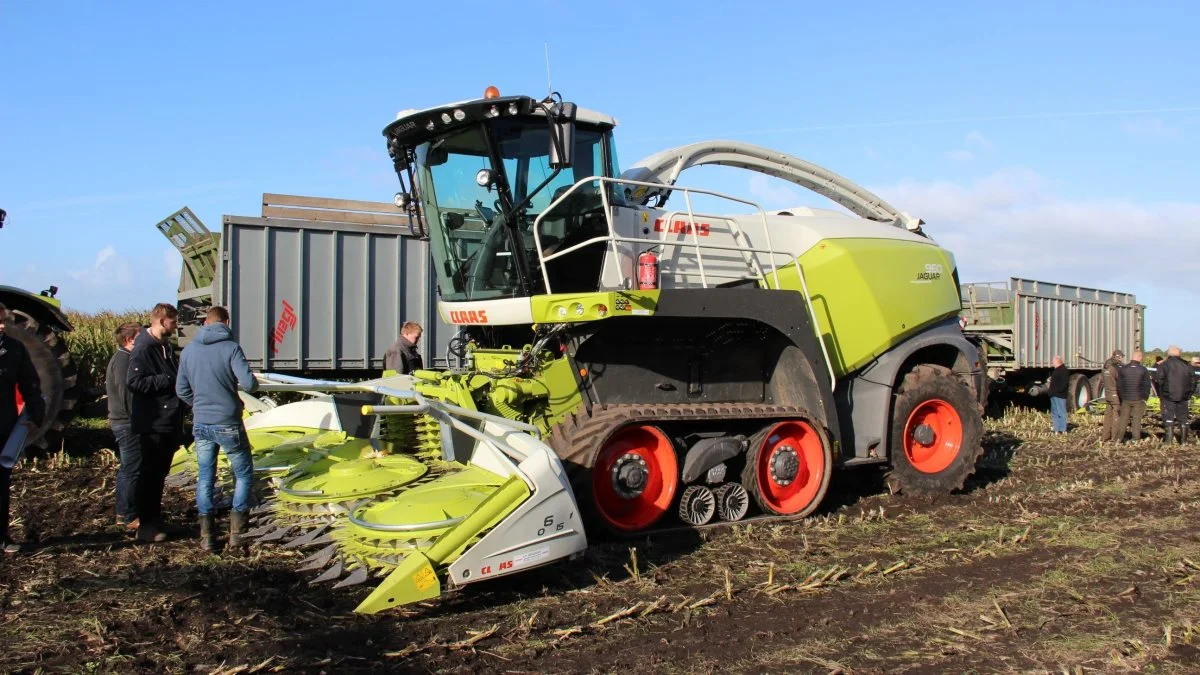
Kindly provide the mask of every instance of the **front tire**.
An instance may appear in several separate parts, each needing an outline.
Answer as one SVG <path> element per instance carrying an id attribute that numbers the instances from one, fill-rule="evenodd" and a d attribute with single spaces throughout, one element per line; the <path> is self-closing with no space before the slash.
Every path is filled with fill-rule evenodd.
<path id="1" fill-rule="evenodd" d="M 974 473 L 976 462 L 982 453 L 983 424 L 977 401 L 948 368 L 932 365 L 919 365 L 906 374 L 899 388 L 893 407 L 890 447 L 891 470 L 886 480 L 891 491 L 912 494 L 946 494 L 963 487 L 967 478 Z"/>

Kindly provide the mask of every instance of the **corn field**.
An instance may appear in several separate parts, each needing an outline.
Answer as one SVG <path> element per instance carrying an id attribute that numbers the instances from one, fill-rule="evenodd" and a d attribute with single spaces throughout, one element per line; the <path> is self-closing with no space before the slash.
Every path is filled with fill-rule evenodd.
<path id="1" fill-rule="evenodd" d="M 127 310 L 121 313 L 107 311 L 91 314 L 68 310 L 67 315 L 75 330 L 65 335 L 71 355 L 79 370 L 82 383 L 85 388 L 103 389 L 108 361 L 117 349 L 113 332 L 122 324 L 128 322 L 135 322 L 145 326 L 149 321 L 149 310 Z"/>

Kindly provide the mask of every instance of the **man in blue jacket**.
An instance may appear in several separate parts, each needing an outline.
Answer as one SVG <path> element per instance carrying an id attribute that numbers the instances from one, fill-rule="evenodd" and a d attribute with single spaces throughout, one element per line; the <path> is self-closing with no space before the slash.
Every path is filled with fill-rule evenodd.
<path id="1" fill-rule="evenodd" d="M 235 478 L 233 509 L 230 518 L 229 548 L 239 547 L 246 529 L 252 494 L 253 468 L 250 446 L 242 420 L 243 405 L 238 393 L 238 387 L 249 394 L 257 390 L 257 383 L 242 349 L 234 339 L 229 328 L 230 315 L 224 307 L 214 307 L 207 312 L 205 324 L 181 354 L 176 389 L 177 396 L 192 407 L 193 415 L 193 433 L 199 470 L 196 500 L 201 532 L 201 545 L 205 551 L 216 550 L 212 497 L 215 480 L 218 446 L 225 452 Z"/>

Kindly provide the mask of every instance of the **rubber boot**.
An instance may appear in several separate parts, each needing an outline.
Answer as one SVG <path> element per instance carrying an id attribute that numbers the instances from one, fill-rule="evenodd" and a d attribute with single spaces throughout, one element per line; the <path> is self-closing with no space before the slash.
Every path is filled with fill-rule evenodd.
<path id="1" fill-rule="evenodd" d="M 243 512 L 232 511 L 230 515 L 230 534 L 227 547 L 231 549 L 244 547 L 244 543 L 242 537 L 247 530 L 248 514 Z"/>
<path id="2" fill-rule="evenodd" d="M 201 546 L 204 551 L 216 551 L 217 545 L 213 515 L 201 515 L 199 517 Z"/>
<path id="3" fill-rule="evenodd" d="M 1180 429 L 1181 437 L 1181 444 L 1187 445 L 1189 442 L 1190 424 L 1182 424 Z"/>

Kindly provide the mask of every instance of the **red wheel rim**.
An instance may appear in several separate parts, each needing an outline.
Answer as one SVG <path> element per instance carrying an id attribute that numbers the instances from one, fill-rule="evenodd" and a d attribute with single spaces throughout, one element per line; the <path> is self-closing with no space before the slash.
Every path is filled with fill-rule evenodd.
<path id="1" fill-rule="evenodd" d="M 674 449 L 669 439 L 658 429 L 652 426 L 634 425 L 620 430 L 610 438 L 600 452 L 592 471 L 592 483 L 594 499 L 600 515 L 614 528 L 624 531 L 636 531 L 652 525 L 669 510 L 678 486 L 678 465 Z M 645 478 L 644 487 L 635 495 L 620 493 L 614 479 L 614 469 L 625 463 L 632 462 L 640 467 L 639 458 L 644 464 Z"/>
<path id="2" fill-rule="evenodd" d="M 797 513 L 810 505 L 820 491 L 826 470 L 825 450 L 820 436 L 809 423 L 801 421 L 785 421 L 777 424 L 772 428 L 758 453 L 756 475 L 759 490 L 767 506 L 778 514 L 787 515 Z M 788 455 L 794 455 L 798 465 L 794 478 L 788 479 L 786 472 L 782 478 L 772 471 L 772 467 L 788 462 Z"/>
<path id="3" fill-rule="evenodd" d="M 952 405 L 942 399 L 932 399 L 923 402 L 916 407 L 910 415 L 905 425 L 903 441 L 905 453 L 910 464 L 919 471 L 925 473 L 937 473 L 948 467 L 958 455 L 962 445 L 963 431 L 960 416 Z M 925 444 L 920 436 L 929 434 L 930 441 Z M 927 427 L 928 431 L 920 428 Z"/>

